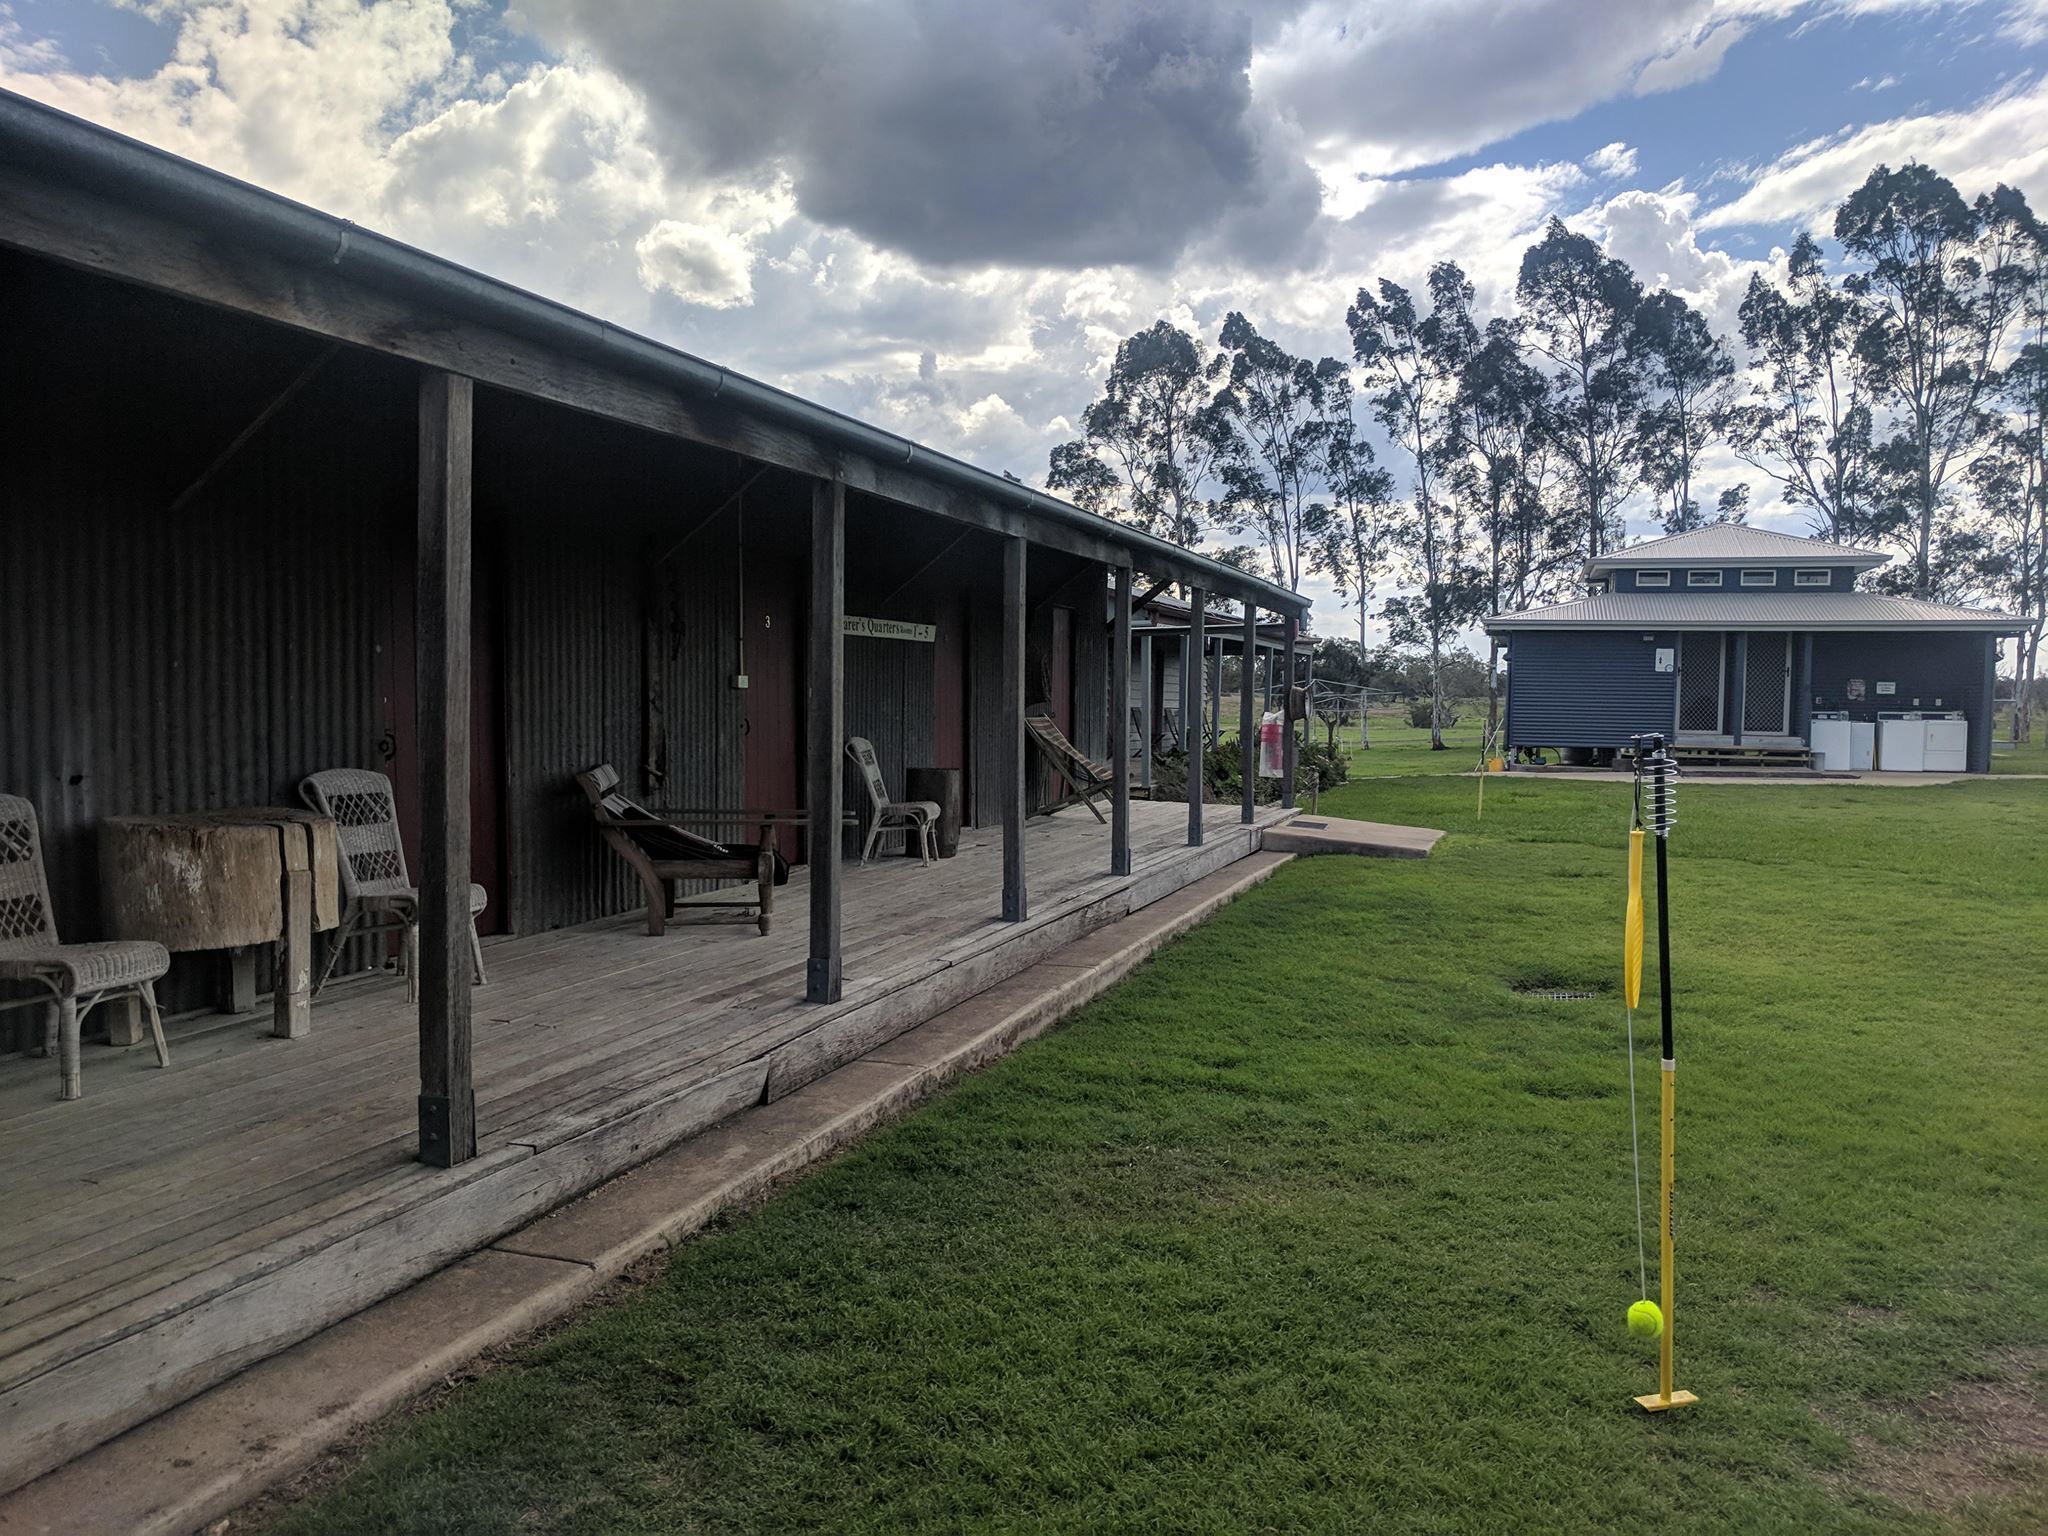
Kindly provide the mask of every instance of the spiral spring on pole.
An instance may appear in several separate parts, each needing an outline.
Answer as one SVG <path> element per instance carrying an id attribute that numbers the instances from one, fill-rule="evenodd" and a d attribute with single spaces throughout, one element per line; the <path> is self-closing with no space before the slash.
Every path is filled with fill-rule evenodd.
<path id="1" fill-rule="evenodd" d="M 1676 821 L 1676 790 L 1680 771 L 1661 734 L 1633 736 L 1635 809 L 1637 822 L 1660 838 L 1667 837 Z"/>

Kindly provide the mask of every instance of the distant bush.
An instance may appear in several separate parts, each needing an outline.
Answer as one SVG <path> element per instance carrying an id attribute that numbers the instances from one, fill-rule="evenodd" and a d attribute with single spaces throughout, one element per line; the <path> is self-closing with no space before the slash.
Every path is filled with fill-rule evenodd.
<path id="1" fill-rule="evenodd" d="M 1431 701 L 1425 697 L 1411 701 L 1408 705 L 1408 721 L 1412 728 L 1427 730 L 1431 725 Z M 1447 730 L 1455 726 L 1461 717 L 1452 710 L 1450 701 L 1446 699 L 1441 727 Z"/>

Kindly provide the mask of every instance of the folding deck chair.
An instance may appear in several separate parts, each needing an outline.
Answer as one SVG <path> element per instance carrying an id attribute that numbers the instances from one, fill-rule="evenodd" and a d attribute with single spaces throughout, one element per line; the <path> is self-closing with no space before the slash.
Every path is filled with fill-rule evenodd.
<path id="1" fill-rule="evenodd" d="M 1037 705 L 1027 711 L 1024 722 L 1029 736 L 1051 768 L 1065 779 L 1100 822 L 1107 822 L 1101 810 L 1094 802 L 1094 796 L 1108 793 L 1114 786 L 1113 774 L 1108 766 L 1083 754 L 1065 736 L 1051 716 L 1049 706 Z"/>
<path id="2" fill-rule="evenodd" d="M 746 811 L 710 812 L 650 810 L 624 795 L 616 768 L 601 762 L 575 776 L 590 803 L 601 835 L 637 875 L 647 896 L 647 933 L 659 937 L 675 913 L 674 881 L 683 880 L 749 880 L 756 883 L 756 894 L 743 899 L 697 901 L 696 906 L 754 908 L 759 934 L 770 932 L 774 886 L 787 883 L 789 867 L 774 844 L 777 826 L 807 823 L 807 816 L 797 811 Z M 760 821 L 759 842 L 754 846 L 724 844 L 690 830 L 690 826 L 713 826 Z"/>
<path id="3" fill-rule="evenodd" d="M 28 799 L 0 794 L 0 980 L 28 982 L 44 987 L 51 996 L 3 1005 L 9 1008 L 38 1005 L 47 1009 L 42 1049 L 46 1055 L 54 1048 L 60 1062 L 60 1099 L 81 1098 L 80 1025 L 86 1014 L 99 1003 L 133 996 L 147 1012 L 159 1067 L 168 1067 L 168 1052 L 153 985 L 170 967 L 166 947 L 148 940 L 66 944 L 59 941 L 51 907 L 35 808 Z"/>

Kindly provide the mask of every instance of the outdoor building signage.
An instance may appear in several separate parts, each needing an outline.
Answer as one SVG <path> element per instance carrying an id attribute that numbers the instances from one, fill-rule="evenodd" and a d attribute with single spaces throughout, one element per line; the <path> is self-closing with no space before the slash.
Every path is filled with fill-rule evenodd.
<path id="1" fill-rule="evenodd" d="M 890 639 L 930 643 L 936 640 L 936 624 L 889 619 L 856 616 L 848 614 L 843 618 L 843 635 Z"/>

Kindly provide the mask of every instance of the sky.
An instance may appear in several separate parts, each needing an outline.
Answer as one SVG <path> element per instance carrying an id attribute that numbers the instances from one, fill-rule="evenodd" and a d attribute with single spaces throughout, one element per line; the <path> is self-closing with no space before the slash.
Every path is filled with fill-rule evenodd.
<path id="1" fill-rule="evenodd" d="M 1433 261 L 1456 258 L 1476 283 L 1481 316 L 1508 308 L 1520 255 L 1553 214 L 1701 307 L 1732 338 L 1741 290 L 1881 162 L 1924 159 L 1971 196 L 2006 181 L 2048 210 L 2048 0 L 696 0 L 378 0 L 0 0 L 0 84 L 1037 485 L 1099 387 L 1120 339 L 1164 316 L 1212 342 L 1231 309 L 1305 356 L 1346 355 L 1345 309 L 1361 285 L 1387 278 L 1419 288 Z M 1699 501 L 1746 481 L 1758 525 L 1808 531 L 1754 471 L 1721 450 L 1703 467 Z M 1321 631 L 1356 632 L 1326 581 L 1309 580 Z M 1630 507 L 1631 534 L 1653 529 L 1647 497 Z"/>

